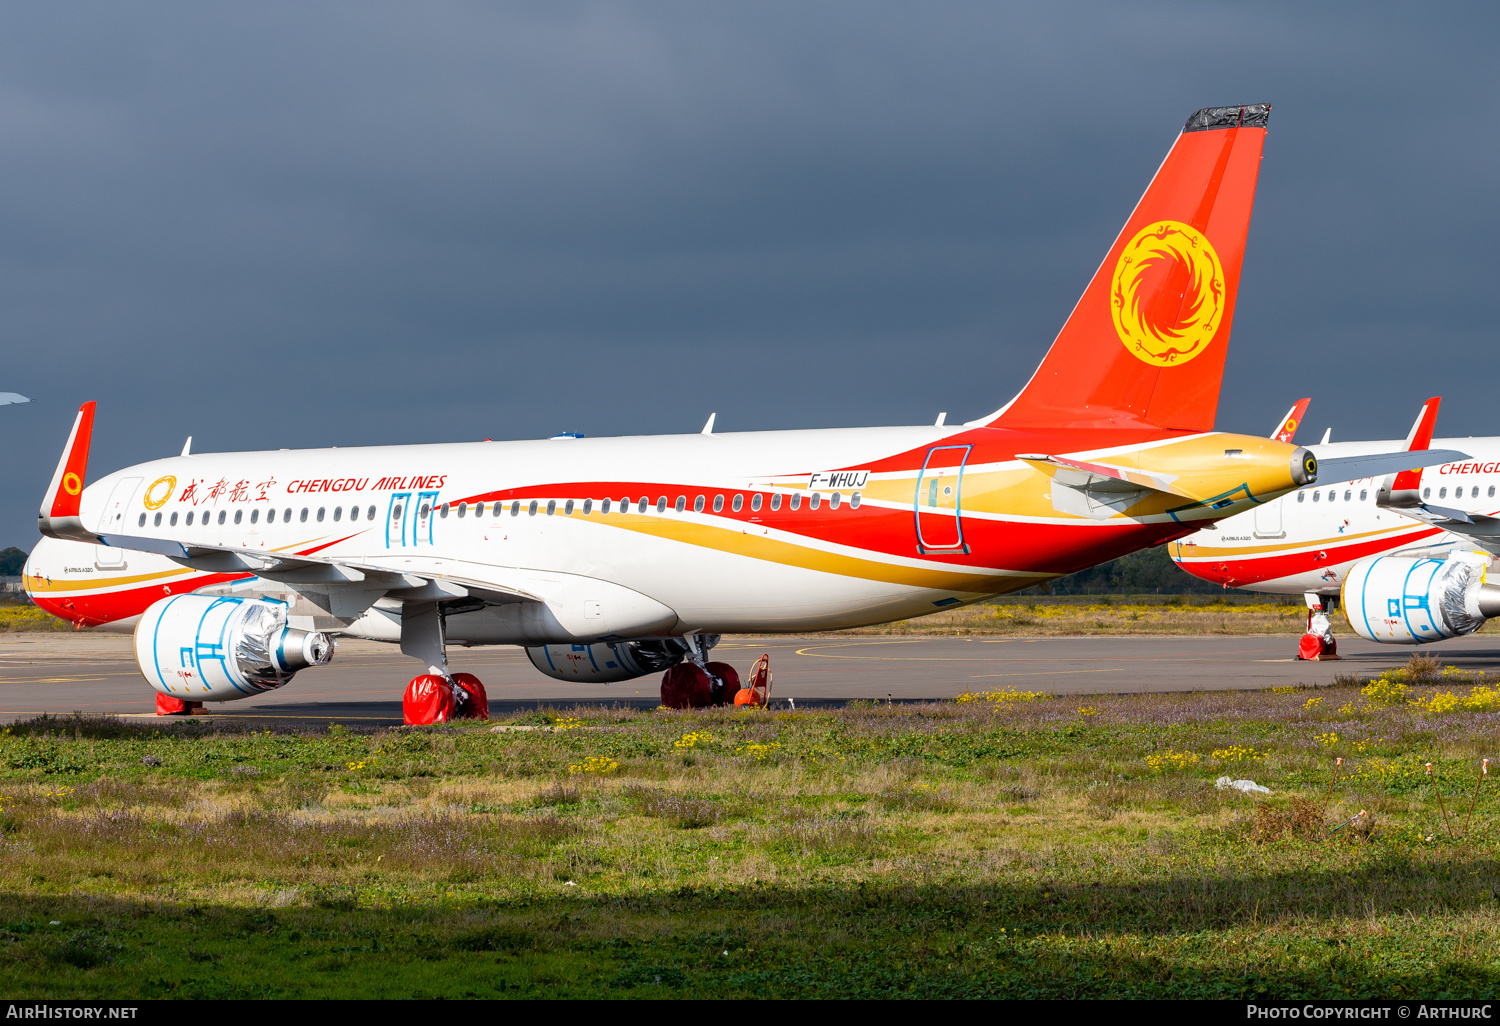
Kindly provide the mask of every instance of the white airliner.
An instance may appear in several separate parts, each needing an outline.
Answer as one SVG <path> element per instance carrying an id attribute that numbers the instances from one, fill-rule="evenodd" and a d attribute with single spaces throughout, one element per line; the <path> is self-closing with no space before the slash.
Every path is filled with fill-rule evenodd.
<path id="1" fill-rule="evenodd" d="M 328 661 L 331 632 L 395 642 L 422 667 L 407 696 L 452 690 L 447 643 L 525 645 L 539 671 L 564 680 L 619 680 L 682 667 L 701 696 L 711 691 L 708 650 L 722 631 L 791 632 L 849 627 L 906 618 L 1023 588 L 1184 534 L 1301 486 L 1460 458 L 1458 453 L 1398 453 L 1318 464 L 1305 449 L 1277 440 L 1212 430 L 1269 109 L 1267 105 L 1202 109 L 1190 118 L 1029 384 L 996 414 L 962 425 L 725 434 L 496 442 L 182 455 L 118 470 L 83 488 L 94 404 L 82 408 L 39 514 L 44 536 L 26 566 L 26 587 L 38 605 L 77 623 L 135 632 L 137 661 L 167 711 L 176 703 L 233 700 L 283 685 L 298 668 Z"/>
<path id="2" fill-rule="evenodd" d="M 1421 644 L 1471 633 L 1500 610 L 1494 587 L 1485 582 L 1486 571 L 1500 552 L 1500 437 L 1437 439 L 1438 448 L 1469 452 L 1467 458 L 1401 474 L 1348 481 L 1334 487 L 1305 487 L 1171 543 L 1171 556 L 1183 569 L 1203 579 L 1246 590 L 1307 596 L 1309 606 L 1325 606 L 1337 595 L 1352 630 L 1368 640 L 1399 644 Z M 1323 461 L 1401 448 L 1426 449 L 1430 447 L 1440 400 L 1429 399 L 1405 441 L 1323 443 L 1310 448 Z M 1294 409 L 1297 420 L 1307 400 Z"/>

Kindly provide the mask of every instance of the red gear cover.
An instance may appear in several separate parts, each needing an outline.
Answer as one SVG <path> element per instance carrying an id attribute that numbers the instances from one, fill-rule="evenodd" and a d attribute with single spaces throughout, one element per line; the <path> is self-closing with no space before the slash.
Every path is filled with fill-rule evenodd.
<path id="1" fill-rule="evenodd" d="M 409 725 L 440 723 L 448 722 L 454 716 L 455 704 L 452 684 L 443 676 L 432 674 L 423 674 L 412 679 L 403 697 L 404 722 Z"/>
<path id="2" fill-rule="evenodd" d="M 155 711 L 157 715 L 190 715 L 202 711 L 204 703 L 186 701 L 157 692 L 156 697 Z"/>
<path id="3" fill-rule="evenodd" d="M 453 673 L 452 680 L 454 685 L 466 693 L 466 699 L 458 704 L 455 715 L 459 718 L 485 720 L 489 719 L 487 696 L 484 686 L 475 675 L 464 673 Z"/>
<path id="4" fill-rule="evenodd" d="M 718 678 L 723 683 L 713 689 L 713 705 L 728 705 L 734 702 L 735 697 L 741 688 L 740 678 L 736 670 L 730 664 L 722 662 L 709 662 L 705 665 L 709 673 Z"/>
<path id="5" fill-rule="evenodd" d="M 661 688 L 661 700 L 663 705 L 670 708 L 702 708 L 713 704 L 712 683 L 706 672 L 692 662 L 683 662 L 669 668 L 664 675 Z"/>

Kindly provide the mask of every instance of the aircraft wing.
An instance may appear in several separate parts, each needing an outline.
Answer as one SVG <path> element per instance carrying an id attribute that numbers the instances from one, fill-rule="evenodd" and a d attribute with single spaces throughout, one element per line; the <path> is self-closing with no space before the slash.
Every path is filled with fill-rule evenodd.
<path id="1" fill-rule="evenodd" d="M 1455 450 L 1437 449 L 1419 449 L 1419 450 L 1325 459 L 1319 459 L 1314 485 L 1335 484 L 1366 478 L 1372 478 L 1420 470 L 1426 467 L 1470 459 L 1468 454 Z"/>

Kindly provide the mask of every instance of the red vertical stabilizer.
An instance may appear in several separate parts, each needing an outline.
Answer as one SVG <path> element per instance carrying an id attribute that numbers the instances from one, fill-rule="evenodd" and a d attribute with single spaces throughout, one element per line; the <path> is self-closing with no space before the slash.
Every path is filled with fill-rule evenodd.
<path id="1" fill-rule="evenodd" d="M 1270 107 L 1265 104 L 1202 109 L 1191 117 L 1038 369 L 1023 391 L 989 421 L 996 426 L 1042 428 L 1127 426 L 1197 431 L 1213 429 L 1251 211 Z"/>

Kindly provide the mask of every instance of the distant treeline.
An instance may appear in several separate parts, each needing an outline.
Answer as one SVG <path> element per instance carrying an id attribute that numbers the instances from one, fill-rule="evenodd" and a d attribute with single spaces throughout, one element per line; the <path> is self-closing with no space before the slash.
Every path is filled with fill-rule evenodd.
<path id="1" fill-rule="evenodd" d="M 1224 588 L 1190 575 L 1176 566 L 1168 555 L 1167 546 L 1163 545 L 1139 551 L 1094 567 L 1018 593 L 1022 595 L 1050 594 L 1054 595 L 1163 594 L 1223 594 Z"/>
<path id="2" fill-rule="evenodd" d="M 14 546 L 0 550 L 0 576 L 21 576 L 28 553 Z"/>

